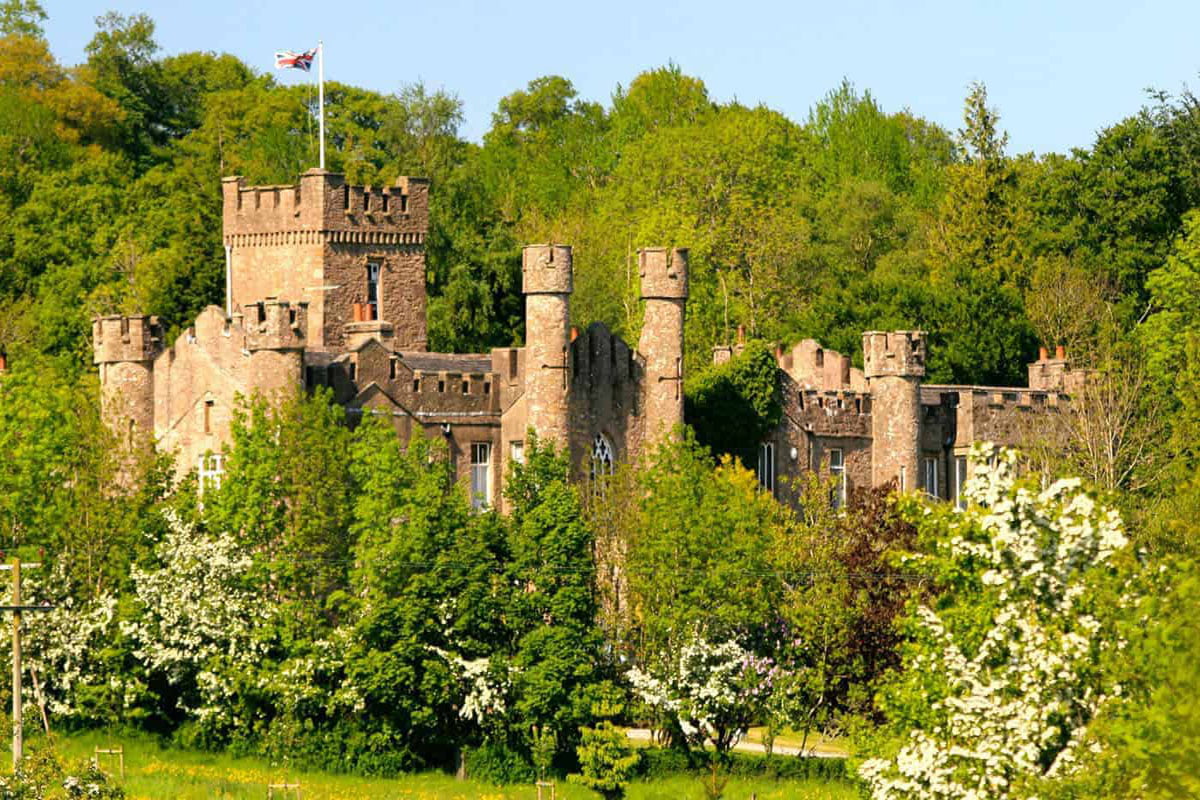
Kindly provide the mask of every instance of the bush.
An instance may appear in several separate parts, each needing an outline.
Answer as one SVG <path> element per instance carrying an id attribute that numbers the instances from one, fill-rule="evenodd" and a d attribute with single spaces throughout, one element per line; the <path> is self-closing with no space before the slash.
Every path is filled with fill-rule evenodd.
<path id="1" fill-rule="evenodd" d="M 606 720 L 594 728 L 584 727 L 582 731 L 582 740 L 577 750 L 581 768 L 580 774 L 570 774 L 569 780 L 592 789 L 608 800 L 617 800 L 624 797 L 627 784 L 639 761 L 639 753 L 631 752 L 625 733 Z"/>
<path id="2" fill-rule="evenodd" d="M 537 779 L 532 765 L 523 754 L 504 745 L 492 743 L 467 751 L 465 758 L 466 773 L 470 778 L 493 783 L 499 785 L 505 784 L 532 783 Z"/>

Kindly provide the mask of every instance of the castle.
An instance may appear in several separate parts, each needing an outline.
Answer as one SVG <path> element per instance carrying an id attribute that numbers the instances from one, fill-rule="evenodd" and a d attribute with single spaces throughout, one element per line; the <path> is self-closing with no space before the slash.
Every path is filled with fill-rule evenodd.
<path id="1" fill-rule="evenodd" d="M 426 348 L 425 243 L 429 222 L 427 180 L 405 176 L 386 189 L 346 185 L 341 175 L 312 168 L 293 186 L 247 187 L 238 176 L 223 180 L 223 232 L 226 255 L 227 308 L 208 307 L 170 348 L 155 317 L 107 315 L 93 322 L 94 359 L 100 374 L 102 408 L 107 424 L 131 442 L 151 440 L 175 455 L 179 474 L 197 468 L 202 489 L 219 481 L 238 397 L 269 396 L 282 390 L 327 386 L 352 417 L 366 413 L 385 416 L 405 440 L 417 429 L 446 440 L 457 475 L 468 484 L 475 507 L 503 506 L 502 481 L 511 461 L 523 459 L 527 429 L 568 452 L 576 478 L 611 470 L 618 460 L 631 459 L 683 421 L 683 323 L 688 290 L 686 249 L 648 248 L 638 254 L 645 314 L 642 336 L 635 349 L 598 322 L 581 332 L 571 326 L 568 305 L 573 286 L 571 247 L 553 244 L 527 246 L 521 255 L 527 319 L 525 345 L 477 354 L 431 353 Z"/>
<path id="2" fill-rule="evenodd" d="M 581 331 L 571 326 L 572 252 L 568 245 L 548 244 L 524 247 L 522 266 L 526 313 L 525 345 L 472 355 L 427 352 L 425 244 L 429 220 L 427 180 L 404 176 L 387 188 L 349 186 L 339 174 L 311 168 L 296 185 L 247 187 L 239 176 L 223 179 L 223 235 L 226 258 L 226 308 L 208 306 L 170 348 L 154 316 L 105 316 L 93 321 L 93 344 L 106 423 L 131 444 L 148 441 L 175 455 L 179 475 L 196 468 L 202 489 L 220 482 L 238 398 L 326 385 L 351 416 L 383 415 L 406 440 L 416 430 L 446 439 L 451 459 L 476 508 L 503 507 L 502 481 L 511 462 L 523 460 L 527 430 L 567 451 L 577 480 L 613 470 L 615 462 L 635 459 L 683 421 L 683 340 L 689 258 L 685 249 L 647 248 L 637 253 L 645 320 L 636 349 L 598 322 Z M 864 333 L 864 370 L 853 369 L 849 358 L 807 340 L 777 355 L 784 413 L 778 428 L 759 445 L 759 483 L 782 498 L 795 500 L 789 479 L 811 468 L 834 476 L 836 504 L 855 486 L 897 485 L 954 501 L 968 473 L 967 450 L 975 440 L 1015 443 L 1025 419 L 1059 410 L 1083 374 L 1072 370 L 1061 351 L 1031 365 L 1028 388 L 924 385 L 925 340 L 919 331 Z M 727 361 L 741 345 L 716 348 L 714 360 Z"/>

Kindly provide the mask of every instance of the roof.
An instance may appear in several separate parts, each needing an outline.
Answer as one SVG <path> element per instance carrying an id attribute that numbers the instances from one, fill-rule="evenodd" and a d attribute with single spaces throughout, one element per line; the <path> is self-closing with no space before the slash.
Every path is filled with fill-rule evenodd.
<path id="1" fill-rule="evenodd" d="M 469 374 L 490 373 L 493 371 L 491 356 L 487 354 L 459 354 L 412 352 L 398 354 L 401 361 L 414 371 L 431 372 L 448 372 Z"/>

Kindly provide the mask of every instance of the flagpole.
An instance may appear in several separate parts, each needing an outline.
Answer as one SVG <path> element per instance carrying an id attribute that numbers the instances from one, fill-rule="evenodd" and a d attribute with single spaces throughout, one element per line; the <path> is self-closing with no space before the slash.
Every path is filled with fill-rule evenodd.
<path id="1" fill-rule="evenodd" d="M 323 42 L 319 40 L 318 47 L 318 72 L 319 94 L 319 136 L 320 140 L 319 149 L 319 165 L 321 169 L 325 169 L 325 129 L 324 106 L 324 92 L 323 85 L 324 81 L 323 62 Z"/>

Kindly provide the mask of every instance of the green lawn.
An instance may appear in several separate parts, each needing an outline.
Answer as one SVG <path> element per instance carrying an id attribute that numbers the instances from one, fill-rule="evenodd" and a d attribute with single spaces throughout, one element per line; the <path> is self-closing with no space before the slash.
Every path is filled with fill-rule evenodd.
<path id="1" fill-rule="evenodd" d="M 162 748 L 149 739 L 91 733 L 57 739 L 58 750 L 65 759 L 72 761 L 91 756 L 94 747 L 124 746 L 126 774 L 124 786 L 131 799 L 210 800 L 261 800 L 267 796 L 267 783 L 300 781 L 303 800 L 505 800 L 531 800 L 538 796 L 533 786 L 500 787 L 471 781 L 461 782 L 443 774 L 428 773 L 393 779 L 376 779 L 320 773 L 287 772 L 271 767 L 265 760 Z M 852 787 L 835 783 L 734 779 L 726 787 L 725 798 L 741 800 L 754 796 L 761 800 L 852 800 L 858 796 Z M 685 800 L 705 797 L 698 777 L 677 777 L 632 785 L 628 794 L 629 800 Z M 556 796 L 565 800 L 590 800 L 598 796 L 587 790 L 560 781 Z M 36 738 L 28 744 L 32 749 L 44 744 Z M 278 796 L 292 800 L 292 793 Z"/>

